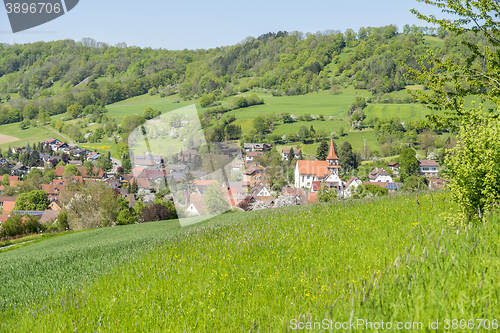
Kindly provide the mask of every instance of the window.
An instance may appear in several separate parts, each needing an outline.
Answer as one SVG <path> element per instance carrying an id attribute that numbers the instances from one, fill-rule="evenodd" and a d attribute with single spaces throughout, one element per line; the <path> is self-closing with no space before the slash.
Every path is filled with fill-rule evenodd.
<path id="1" fill-rule="evenodd" d="M 308 181 L 310 178 L 310 176 L 308 174 L 307 177 Z"/>

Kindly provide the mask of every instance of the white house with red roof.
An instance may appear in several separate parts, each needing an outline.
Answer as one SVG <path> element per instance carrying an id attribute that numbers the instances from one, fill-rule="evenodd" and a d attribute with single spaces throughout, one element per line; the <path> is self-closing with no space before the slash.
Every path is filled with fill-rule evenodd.
<path id="1" fill-rule="evenodd" d="M 342 180 L 339 177 L 339 172 L 340 168 L 339 164 L 339 160 L 335 152 L 333 141 L 332 139 L 331 142 L 328 155 L 325 161 L 298 160 L 295 169 L 295 188 L 302 188 L 311 189 L 314 182 L 318 181 L 325 184 L 328 188 L 341 188 L 343 184 Z"/>

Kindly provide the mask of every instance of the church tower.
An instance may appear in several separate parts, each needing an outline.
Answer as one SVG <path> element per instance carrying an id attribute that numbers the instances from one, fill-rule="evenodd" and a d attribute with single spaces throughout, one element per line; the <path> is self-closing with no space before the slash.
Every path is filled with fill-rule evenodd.
<path id="1" fill-rule="evenodd" d="M 328 167 L 330 171 L 331 173 L 332 171 L 338 175 L 340 167 L 339 166 L 339 160 L 335 152 L 333 141 L 333 139 L 332 139 L 330 144 L 329 153 L 326 159 L 326 160 L 328 163 Z"/>

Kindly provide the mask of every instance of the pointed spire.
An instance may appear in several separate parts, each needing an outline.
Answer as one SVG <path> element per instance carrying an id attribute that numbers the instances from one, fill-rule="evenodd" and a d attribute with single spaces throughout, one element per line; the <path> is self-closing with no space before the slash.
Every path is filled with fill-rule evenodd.
<path id="1" fill-rule="evenodd" d="M 333 141 L 333 139 L 332 138 L 330 145 L 329 152 L 328 156 L 326 160 L 337 160 L 338 158 L 335 152 Z"/>

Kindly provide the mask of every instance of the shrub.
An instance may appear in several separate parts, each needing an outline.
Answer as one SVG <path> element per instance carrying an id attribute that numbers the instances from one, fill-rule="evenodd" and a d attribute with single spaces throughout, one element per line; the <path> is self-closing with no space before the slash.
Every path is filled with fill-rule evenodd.
<path id="1" fill-rule="evenodd" d="M 138 222 L 140 223 L 157 221 L 173 219 L 177 218 L 175 207 L 172 203 L 156 202 L 150 206 L 145 206 L 139 216 Z"/>

